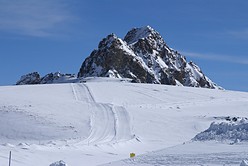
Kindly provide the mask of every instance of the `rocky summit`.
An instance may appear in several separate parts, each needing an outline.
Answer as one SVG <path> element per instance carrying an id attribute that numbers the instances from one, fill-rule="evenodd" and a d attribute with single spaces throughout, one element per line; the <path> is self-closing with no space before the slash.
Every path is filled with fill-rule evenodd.
<path id="1" fill-rule="evenodd" d="M 101 77 L 124 78 L 128 78 L 132 80 L 132 82 L 139 83 L 145 83 L 160 84 L 195 87 L 201 87 L 215 89 L 224 89 L 213 82 L 201 71 L 200 67 L 191 61 L 187 63 L 185 56 L 181 55 L 178 51 L 171 49 L 166 43 L 160 34 L 155 30 L 149 26 L 138 28 L 134 28 L 129 31 L 123 39 L 119 38 L 113 33 L 109 35 L 100 42 L 97 49 L 96 49 L 84 60 L 76 78 L 74 74 L 62 74 L 58 72 L 48 74 L 43 77 L 40 76 L 38 72 L 34 72 L 25 75 L 15 84 L 19 85 L 30 84 L 43 84 L 58 83 L 79 82 L 82 78 L 89 77 Z"/>
<path id="2" fill-rule="evenodd" d="M 129 78 L 138 83 L 146 83 L 161 84 L 195 87 L 201 87 L 215 89 L 222 89 L 222 88 L 210 80 L 194 62 L 187 62 L 185 56 L 181 55 L 179 52 L 172 49 L 168 46 L 160 34 L 155 30 L 149 26 L 146 27 L 134 28 L 129 31 L 123 39 L 119 38 L 114 34 L 110 34 L 99 43 L 98 48 L 92 52 L 88 58 L 83 62 L 77 77 L 104 77 L 125 78 Z"/>
<path id="3" fill-rule="evenodd" d="M 34 84 L 39 84 L 41 82 L 41 78 L 39 73 L 37 72 L 31 72 L 33 73 L 29 73 L 25 75 L 21 76 L 20 80 L 17 81 L 16 84 L 17 85 Z"/>
<path id="4" fill-rule="evenodd" d="M 37 72 L 33 72 L 25 75 L 21 76 L 20 81 L 19 79 L 16 83 L 16 85 L 22 85 L 39 84 L 47 84 L 60 83 L 73 82 L 75 79 L 75 75 L 71 74 L 65 74 L 58 72 L 46 74 L 44 77 L 41 77 L 39 73 Z"/>

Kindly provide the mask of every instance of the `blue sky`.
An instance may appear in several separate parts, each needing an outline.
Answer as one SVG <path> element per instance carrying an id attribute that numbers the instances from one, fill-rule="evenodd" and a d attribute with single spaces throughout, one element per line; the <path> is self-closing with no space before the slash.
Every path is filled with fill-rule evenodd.
<path id="1" fill-rule="evenodd" d="M 0 85 L 10 85 L 15 83 L 21 75 L 34 71 L 38 71 L 42 75 L 52 72 L 59 71 L 65 73 L 77 73 L 84 59 L 97 47 L 100 40 L 112 32 L 121 38 L 133 27 L 139 27 L 149 25 L 159 32 L 164 38 L 168 45 L 182 53 L 190 60 L 194 61 L 210 79 L 227 89 L 244 91 L 248 91 L 248 58 L 247 54 L 248 50 L 248 0 L 242 0 L 162 0 L 127 0 L 123 1 L 113 0 L 6 0 L 0 0 L 0 58 L 1 73 Z"/>

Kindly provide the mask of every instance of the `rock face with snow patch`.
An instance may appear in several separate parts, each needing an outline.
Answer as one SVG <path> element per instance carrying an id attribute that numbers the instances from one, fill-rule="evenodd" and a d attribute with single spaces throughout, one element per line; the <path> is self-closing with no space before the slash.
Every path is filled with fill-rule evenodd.
<path id="1" fill-rule="evenodd" d="M 31 72 L 33 73 L 29 73 L 25 75 L 21 76 L 20 80 L 18 81 L 17 81 L 16 85 L 20 85 L 33 84 L 39 84 L 41 80 L 40 76 L 38 72 Z"/>
<path id="2" fill-rule="evenodd" d="M 149 26 L 139 28 L 134 28 L 127 33 L 123 40 L 112 34 L 109 35 L 100 42 L 97 49 L 92 52 L 88 58 L 86 58 L 82 65 L 78 74 L 78 77 L 87 77 L 91 76 L 102 77 L 131 78 L 134 82 L 145 83 L 165 84 L 170 85 L 179 85 L 195 87 L 202 87 L 216 89 L 223 89 L 206 77 L 198 66 L 192 62 L 187 62 L 185 57 L 176 51 L 168 47 L 164 40 L 159 33 Z"/>
<path id="3" fill-rule="evenodd" d="M 62 160 L 55 162 L 49 165 L 50 166 L 67 166 L 67 164 Z"/>
<path id="4" fill-rule="evenodd" d="M 47 74 L 43 77 L 42 78 L 38 72 L 34 72 L 32 73 L 31 73 L 21 76 L 21 79 L 18 81 L 17 81 L 16 85 L 21 85 L 38 84 L 47 84 L 58 83 L 62 83 L 69 82 L 70 79 L 76 79 L 75 75 L 71 74 L 63 74 L 59 72 L 51 73 Z"/>
<path id="5" fill-rule="evenodd" d="M 41 80 L 40 84 L 46 84 L 57 83 L 61 83 L 66 82 L 66 80 L 70 79 L 68 78 L 73 78 L 76 76 L 72 74 L 63 74 L 59 72 L 54 72 L 56 73 L 50 73 L 44 76 Z"/>

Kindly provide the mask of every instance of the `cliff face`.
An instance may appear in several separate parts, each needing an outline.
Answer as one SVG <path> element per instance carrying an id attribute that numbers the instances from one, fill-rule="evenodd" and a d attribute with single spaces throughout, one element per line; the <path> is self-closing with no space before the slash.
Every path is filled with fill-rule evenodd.
<path id="1" fill-rule="evenodd" d="M 168 47 L 164 40 L 159 33 L 149 26 L 140 28 L 134 28 L 127 33 L 123 40 L 119 38 L 114 34 L 110 34 L 99 43 L 98 48 L 92 52 L 88 58 L 86 58 L 82 65 L 78 74 L 78 77 L 87 77 L 91 76 L 102 77 L 131 78 L 134 82 L 143 83 L 149 83 L 173 85 L 178 85 L 194 87 L 202 87 L 216 89 L 223 89 L 206 77 L 198 66 L 192 62 L 187 62 L 185 57 L 178 52 Z"/>

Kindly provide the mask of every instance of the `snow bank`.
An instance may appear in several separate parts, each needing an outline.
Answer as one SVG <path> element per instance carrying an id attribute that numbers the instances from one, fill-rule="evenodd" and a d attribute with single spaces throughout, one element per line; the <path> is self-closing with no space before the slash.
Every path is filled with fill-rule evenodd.
<path id="1" fill-rule="evenodd" d="M 243 160 L 240 164 L 240 166 L 248 166 L 248 160 Z"/>
<path id="2" fill-rule="evenodd" d="M 221 122 L 213 122 L 208 129 L 196 135 L 193 139 L 193 140 L 200 141 L 214 140 L 221 141 L 229 141 L 227 140 L 235 141 L 235 143 L 238 141 L 248 141 L 248 120 L 247 118 L 235 117 L 227 117 Z"/>
<path id="3" fill-rule="evenodd" d="M 69 166 L 62 160 L 55 162 L 49 165 L 50 166 Z"/>

